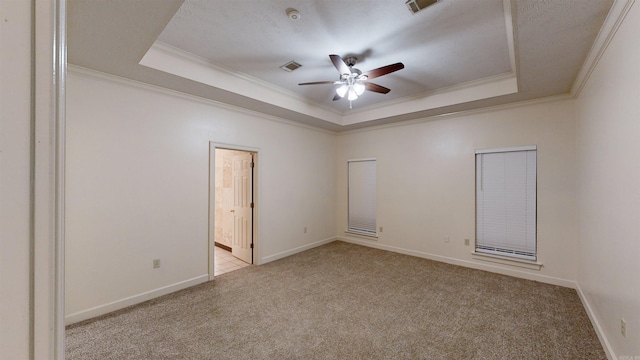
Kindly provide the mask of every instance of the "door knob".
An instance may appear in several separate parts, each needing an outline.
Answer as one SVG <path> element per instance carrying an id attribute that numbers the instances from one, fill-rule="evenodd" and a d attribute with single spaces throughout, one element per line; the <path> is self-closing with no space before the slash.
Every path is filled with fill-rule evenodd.
<path id="1" fill-rule="evenodd" d="M 230 212 L 234 213 L 236 211 L 234 210 L 230 210 Z"/>

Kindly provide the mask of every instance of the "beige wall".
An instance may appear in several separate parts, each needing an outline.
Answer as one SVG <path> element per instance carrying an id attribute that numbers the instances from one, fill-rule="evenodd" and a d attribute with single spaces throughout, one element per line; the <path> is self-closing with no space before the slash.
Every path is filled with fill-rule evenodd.
<path id="1" fill-rule="evenodd" d="M 464 115 L 445 117 L 433 120 L 352 132 L 338 136 L 336 231 L 340 237 L 368 245 L 478 268 L 569 286 L 576 278 L 575 117 L 572 100 L 564 100 Z M 538 261 L 544 264 L 541 270 L 531 270 L 473 259 L 471 253 L 473 246 L 464 246 L 464 239 L 475 239 L 475 160 L 474 153 L 476 149 L 507 147 L 537 144 L 538 175 Z M 377 161 L 377 192 L 378 226 L 383 226 L 383 231 L 376 240 L 350 236 L 344 232 L 346 228 L 347 194 L 346 163 L 347 159 L 375 157 Z M 449 243 L 443 241 L 448 235 Z"/>
<path id="2" fill-rule="evenodd" d="M 54 85 L 53 50 L 55 21 L 63 13 L 64 1 L 39 0 L 35 1 L 0 0 L 0 99 L 0 359 L 46 359 L 61 358 L 61 348 L 55 346 L 55 340 L 63 329 L 54 325 L 55 309 L 58 304 L 55 299 L 55 247 L 54 192 L 55 161 L 53 128 L 58 122 L 55 96 L 62 95 Z M 63 41 L 64 37 L 57 33 L 56 40 Z"/>
<path id="3" fill-rule="evenodd" d="M 640 7 L 636 3 L 631 9 L 591 76 L 587 85 L 579 97 L 577 103 L 578 129 L 578 207 L 579 211 L 578 232 L 578 284 L 596 320 L 607 339 L 606 344 L 611 356 L 640 356 L 640 238 L 640 43 L 637 38 L 640 33 Z M 627 321 L 627 338 L 622 337 L 620 330 L 620 317 Z"/>
<path id="4" fill-rule="evenodd" d="M 2 15 L 0 22 L 0 221 L 0 359 L 27 359 L 30 352 L 30 258 L 31 224 L 30 220 L 31 128 L 31 15 L 32 7 L 30 2 L 22 2 L 1 0 Z"/>
<path id="5" fill-rule="evenodd" d="M 256 261 L 263 264 L 335 237 L 334 204 L 335 135 L 331 133 L 278 120 L 126 81 L 73 69 L 68 76 L 67 128 L 66 279 L 66 313 L 68 321 L 76 321 L 206 280 L 208 272 L 208 240 L 209 142 L 257 148 L 259 173 L 257 194 L 258 232 Z M 160 258 L 161 269 L 152 269 L 152 259 Z"/>

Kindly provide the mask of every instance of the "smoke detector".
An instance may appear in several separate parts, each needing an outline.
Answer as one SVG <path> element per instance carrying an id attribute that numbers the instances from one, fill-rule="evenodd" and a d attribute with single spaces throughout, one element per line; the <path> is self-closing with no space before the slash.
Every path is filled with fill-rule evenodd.
<path id="1" fill-rule="evenodd" d="M 286 12 L 287 16 L 292 20 L 298 20 L 301 16 L 300 12 L 298 10 L 291 8 L 290 8 L 286 10 Z"/>

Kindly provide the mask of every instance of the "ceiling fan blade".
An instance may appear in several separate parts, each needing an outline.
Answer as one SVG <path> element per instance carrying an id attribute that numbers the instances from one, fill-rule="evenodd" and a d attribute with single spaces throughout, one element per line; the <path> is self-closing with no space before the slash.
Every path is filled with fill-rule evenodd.
<path id="1" fill-rule="evenodd" d="M 333 98 L 333 101 L 337 101 L 338 100 L 342 98 L 337 94 L 335 94 Z"/>
<path id="2" fill-rule="evenodd" d="M 339 55 L 331 54 L 333 55 L 329 55 L 330 58 L 336 68 L 340 73 L 341 74 L 351 74 L 351 70 L 344 61 Z"/>
<path id="3" fill-rule="evenodd" d="M 317 82 L 312 82 L 300 83 L 297 85 L 310 85 L 327 84 L 334 84 L 337 82 L 335 81 L 319 81 Z"/>
<path id="4" fill-rule="evenodd" d="M 368 79 L 372 79 L 381 76 L 400 70 L 404 68 L 404 64 L 399 62 L 394 64 L 389 65 L 374 69 L 367 72 L 363 73 L 363 75 L 366 75 Z"/>
<path id="5" fill-rule="evenodd" d="M 366 82 L 365 85 L 365 89 L 369 91 L 385 94 L 391 91 L 390 90 L 390 89 L 380 85 L 374 83 L 368 82 Z"/>

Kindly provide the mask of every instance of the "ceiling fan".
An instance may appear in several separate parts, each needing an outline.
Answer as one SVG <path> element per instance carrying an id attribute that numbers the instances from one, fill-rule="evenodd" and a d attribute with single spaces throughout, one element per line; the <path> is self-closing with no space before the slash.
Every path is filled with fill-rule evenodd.
<path id="1" fill-rule="evenodd" d="M 300 83 L 299 85 L 309 85 L 328 84 L 341 85 L 336 88 L 336 94 L 332 100 L 335 101 L 342 98 L 346 95 L 351 107 L 351 102 L 357 99 L 365 90 L 385 94 L 391 90 L 385 87 L 368 81 L 369 80 L 378 77 L 403 69 L 405 65 L 400 62 L 374 69 L 363 73 L 359 69 L 352 67 L 357 63 L 357 58 L 353 56 L 349 56 L 344 59 L 338 55 L 333 54 L 329 56 L 332 62 L 340 74 L 340 79 L 336 81 L 324 81 Z"/>

